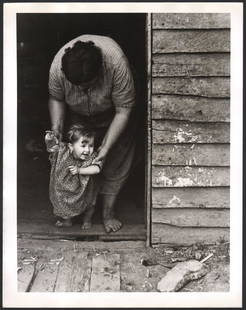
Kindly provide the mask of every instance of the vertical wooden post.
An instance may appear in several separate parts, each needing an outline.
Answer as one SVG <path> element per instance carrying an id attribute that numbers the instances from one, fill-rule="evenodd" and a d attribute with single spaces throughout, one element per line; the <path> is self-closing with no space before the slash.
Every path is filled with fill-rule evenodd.
<path id="1" fill-rule="evenodd" d="M 148 99 L 147 106 L 147 143 L 146 141 L 147 149 L 147 153 L 145 167 L 146 182 L 145 193 L 145 199 L 146 217 L 147 233 L 146 246 L 151 246 L 151 199 L 152 201 L 151 194 L 152 190 L 151 189 L 151 181 L 152 153 L 151 155 L 152 147 L 152 101 L 151 97 L 152 93 L 152 61 L 151 63 L 152 55 L 152 14 L 148 13 L 146 16 L 146 46 L 147 50 L 146 57 L 147 57 L 146 61 L 147 65 L 147 101 Z"/>

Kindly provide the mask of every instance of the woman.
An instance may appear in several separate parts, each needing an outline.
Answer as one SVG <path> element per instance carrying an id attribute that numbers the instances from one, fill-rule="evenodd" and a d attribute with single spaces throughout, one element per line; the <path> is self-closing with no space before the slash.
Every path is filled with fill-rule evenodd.
<path id="1" fill-rule="evenodd" d="M 49 79 L 49 107 L 51 122 L 51 128 L 61 140 L 66 122 L 80 122 L 93 128 L 96 132 L 99 150 L 96 161 L 103 162 L 101 191 L 103 208 L 103 221 L 106 232 L 115 231 L 121 229 L 122 223 L 114 217 L 114 206 L 118 195 L 129 174 L 133 158 L 135 145 L 134 140 L 134 132 L 133 111 L 135 104 L 135 94 L 133 78 L 125 55 L 117 43 L 110 38 L 96 35 L 82 35 L 69 42 L 58 51 L 51 65 Z"/>

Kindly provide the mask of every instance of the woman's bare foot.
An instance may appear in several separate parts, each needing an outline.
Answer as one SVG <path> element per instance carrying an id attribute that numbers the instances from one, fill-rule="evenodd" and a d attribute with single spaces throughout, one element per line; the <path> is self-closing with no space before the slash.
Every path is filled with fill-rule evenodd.
<path id="1" fill-rule="evenodd" d="M 91 228 L 92 224 L 91 222 L 84 222 L 81 227 L 82 230 L 87 230 Z"/>
<path id="2" fill-rule="evenodd" d="M 109 233 L 111 231 L 115 232 L 119 230 L 122 226 L 122 223 L 118 220 L 114 218 L 109 219 L 105 220 L 104 221 L 104 226 L 107 233 Z"/>
<path id="3" fill-rule="evenodd" d="M 65 219 L 61 220 L 57 220 L 57 223 L 56 221 L 55 226 L 60 227 L 68 227 L 72 226 L 72 220 L 70 219 Z"/>

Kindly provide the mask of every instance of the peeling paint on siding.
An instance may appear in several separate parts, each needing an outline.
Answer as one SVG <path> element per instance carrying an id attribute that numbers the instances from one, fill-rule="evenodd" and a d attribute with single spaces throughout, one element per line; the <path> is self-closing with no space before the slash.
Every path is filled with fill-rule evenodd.
<path id="1" fill-rule="evenodd" d="M 179 207 L 179 206 L 181 202 L 180 198 L 176 197 L 178 196 L 173 195 L 172 199 L 169 200 L 167 206 L 168 207 Z"/>
<path id="2" fill-rule="evenodd" d="M 159 172 L 158 175 L 157 179 L 156 180 L 157 183 L 163 183 L 164 186 L 172 186 L 172 180 L 169 178 L 165 176 L 163 172 Z"/>
<path id="3" fill-rule="evenodd" d="M 198 138 L 197 136 L 194 136 L 191 130 L 185 131 L 181 128 L 178 128 L 178 129 L 174 136 L 174 140 L 178 143 L 180 143 L 184 142 L 188 140 L 191 142 L 196 142 Z"/>
<path id="4" fill-rule="evenodd" d="M 184 187 L 191 186 L 195 183 L 189 178 L 184 178 L 180 177 L 176 179 L 179 181 L 175 183 L 174 186 L 180 187 Z"/>

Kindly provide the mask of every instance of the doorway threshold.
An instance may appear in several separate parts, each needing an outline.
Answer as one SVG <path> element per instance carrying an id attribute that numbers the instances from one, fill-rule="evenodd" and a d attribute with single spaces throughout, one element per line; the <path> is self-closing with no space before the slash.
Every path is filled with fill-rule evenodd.
<path id="1" fill-rule="evenodd" d="M 17 234 L 18 238 L 30 239 L 69 240 L 94 241 L 93 240 L 111 241 L 132 240 L 137 240 L 146 241 L 146 229 L 144 224 L 125 224 L 119 231 L 115 232 L 106 233 L 102 224 L 94 224 L 90 229 L 86 230 L 82 230 L 78 224 L 70 227 L 65 227 L 59 228 L 51 225 L 44 222 L 39 222 L 31 223 L 28 221 L 22 221 L 18 223 L 18 229 Z"/>

